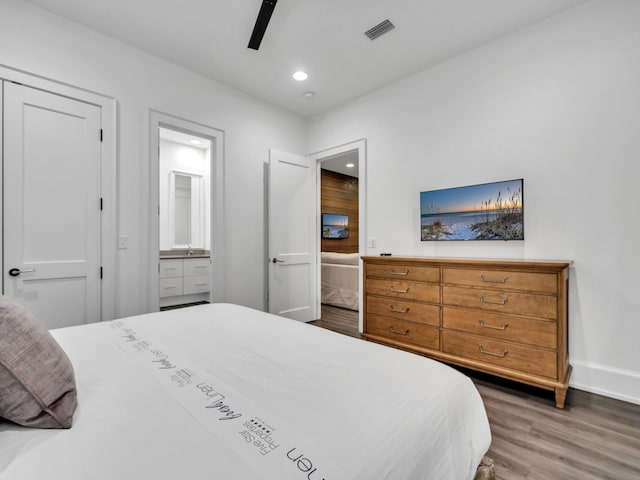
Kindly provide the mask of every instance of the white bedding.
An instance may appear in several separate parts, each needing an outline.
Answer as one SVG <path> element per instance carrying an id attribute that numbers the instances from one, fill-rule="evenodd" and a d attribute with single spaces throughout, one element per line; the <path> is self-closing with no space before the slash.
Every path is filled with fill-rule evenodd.
<path id="1" fill-rule="evenodd" d="M 277 428 L 274 434 L 280 445 L 270 453 L 291 471 L 287 478 L 349 480 L 471 479 L 491 440 L 488 422 L 480 396 L 470 380 L 449 367 L 423 357 L 330 332 L 320 328 L 230 304 L 213 304 L 132 317 L 118 323 L 188 364 L 211 383 L 229 391 L 228 401 L 236 399 L 246 417 L 229 419 L 224 428 L 235 422 L 239 433 L 253 408 Z M 76 373 L 79 406 L 71 430 L 30 429 L 0 421 L 0 479 L 5 480 L 96 480 L 217 478 L 222 480 L 287 479 L 262 465 L 261 459 L 247 461 L 247 453 L 232 438 L 227 442 L 215 421 L 203 421 L 201 411 L 191 411 L 180 395 L 188 394 L 193 384 L 172 392 L 135 354 L 127 353 L 122 338 L 109 322 L 51 331 L 71 360 Z M 302 444 L 305 451 L 287 451 Z M 323 461 L 309 467 L 314 457 Z"/>
<path id="2" fill-rule="evenodd" d="M 359 310 L 359 302 L 358 285 L 359 271 L 358 266 L 321 263 L 321 303 L 354 310 Z"/>
<path id="3" fill-rule="evenodd" d="M 359 310 L 359 255 L 355 253 L 321 252 L 321 303 L 354 310 Z"/>

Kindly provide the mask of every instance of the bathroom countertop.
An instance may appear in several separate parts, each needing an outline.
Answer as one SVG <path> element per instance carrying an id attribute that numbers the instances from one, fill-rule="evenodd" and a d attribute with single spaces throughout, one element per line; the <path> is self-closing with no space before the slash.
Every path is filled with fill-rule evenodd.
<path id="1" fill-rule="evenodd" d="M 178 249 L 174 250 L 160 250 L 160 259 L 172 259 L 205 258 L 210 258 L 211 255 L 209 250 L 195 249 L 191 250 L 192 254 L 189 254 L 189 250 L 185 249 Z"/>

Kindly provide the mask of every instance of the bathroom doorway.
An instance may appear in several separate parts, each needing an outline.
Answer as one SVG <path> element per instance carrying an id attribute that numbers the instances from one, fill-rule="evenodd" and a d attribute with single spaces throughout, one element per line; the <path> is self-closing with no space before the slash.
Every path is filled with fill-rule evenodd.
<path id="1" fill-rule="evenodd" d="M 149 255 L 151 281 L 148 295 L 150 311 L 226 300 L 226 271 L 224 251 L 225 247 L 223 221 L 223 186 L 222 131 L 157 112 L 152 112 L 151 123 L 152 218 L 151 233 L 152 247 Z"/>

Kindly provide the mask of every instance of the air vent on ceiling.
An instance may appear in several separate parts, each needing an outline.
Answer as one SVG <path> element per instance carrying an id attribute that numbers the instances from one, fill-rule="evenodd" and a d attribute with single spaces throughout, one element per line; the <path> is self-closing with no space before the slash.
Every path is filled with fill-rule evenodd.
<path id="1" fill-rule="evenodd" d="M 365 34 L 370 40 L 374 40 L 395 28 L 395 26 L 390 20 L 386 19 L 377 25 L 366 31 Z"/>

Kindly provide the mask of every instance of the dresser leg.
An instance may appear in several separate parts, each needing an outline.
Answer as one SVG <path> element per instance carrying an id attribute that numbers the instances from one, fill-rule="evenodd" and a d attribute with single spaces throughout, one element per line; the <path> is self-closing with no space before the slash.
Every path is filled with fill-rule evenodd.
<path id="1" fill-rule="evenodd" d="M 559 387 L 555 389 L 555 397 L 556 407 L 560 409 L 564 409 L 565 402 L 568 388 L 568 386 L 564 386 L 566 387 Z"/>

